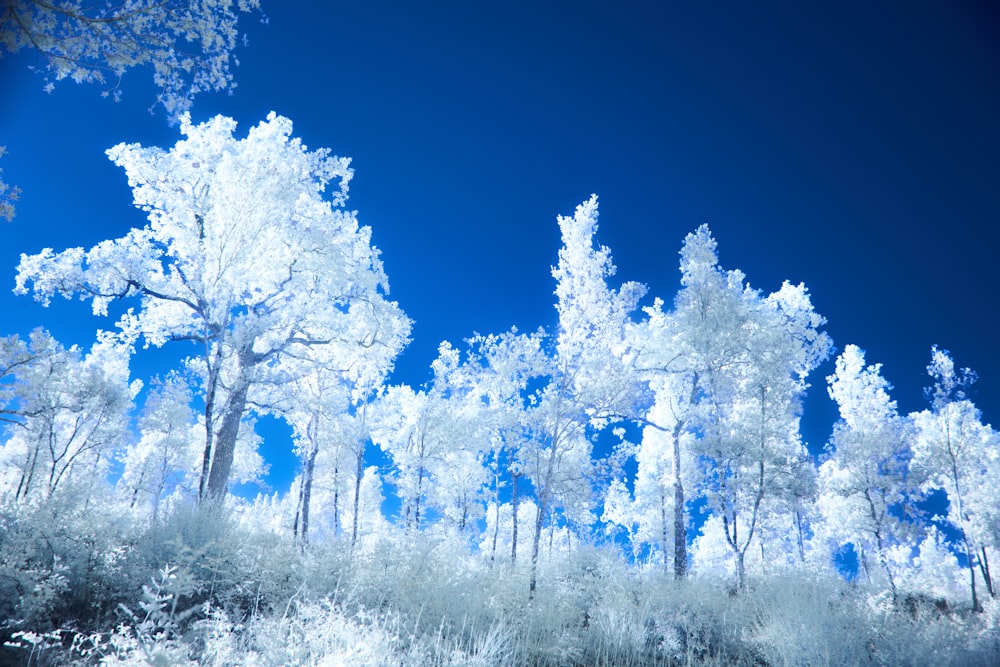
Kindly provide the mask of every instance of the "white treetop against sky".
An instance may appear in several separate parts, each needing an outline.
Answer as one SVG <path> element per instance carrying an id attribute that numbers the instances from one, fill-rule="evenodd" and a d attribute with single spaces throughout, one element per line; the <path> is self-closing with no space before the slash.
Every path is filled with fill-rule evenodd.
<path id="1" fill-rule="evenodd" d="M 126 170 L 136 206 L 147 213 L 149 223 L 119 239 L 105 241 L 86 251 L 80 248 L 22 256 L 16 289 L 46 303 L 56 294 L 91 300 L 95 314 L 106 315 L 112 300 L 137 296 L 141 308 L 124 312 L 117 323 L 123 331 L 157 347 L 168 341 L 193 341 L 199 348 L 196 367 L 202 376 L 206 431 L 202 492 L 225 493 L 239 428 L 252 387 L 263 387 L 299 372 L 304 358 L 341 371 L 346 378 L 363 383 L 371 373 L 382 373 L 408 338 L 409 322 L 395 304 L 383 298 L 389 287 L 377 253 L 370 244 L 370 228 L 359 226 L 353 213 L 342 211 L 351 174 L 347 159 L 332 157 L 324 150 L 309 152 L 291 133 L 291 122 L 272 113 L 243 139 L 234 139 L 235 122 L 222 116 L 196 126 L 183 117 L 180 130 L 187 137 L 168 151 L 123 144 L 108 151 L 112 160 Z M 335 186 L 329 201 L 323 197 L 330 182 Z"/>

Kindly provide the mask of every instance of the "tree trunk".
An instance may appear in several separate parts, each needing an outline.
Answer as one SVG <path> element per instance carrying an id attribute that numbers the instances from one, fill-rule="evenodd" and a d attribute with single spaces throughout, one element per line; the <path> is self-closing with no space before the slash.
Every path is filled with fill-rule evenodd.
<path id="1" fill-rule="evenodd" d="M 741 550 L 736 550 L 736 566 L 737 572 L 738 588 L 741 593 L 746 591 L 746 580 L 745 557 L 745 551 Z"/>
<path id="2" fill-rule="evenodd" d="M 973 612 L 979 612 L 983 611 L 983 607 L 979 601 L 976 584 L 975 567 L 975 560 L 974 553 L 963 529 L 962 536 L 966 554 L 970 576 L 970 582 L 972 606 Z"/>
<path id="3" fill-rule="evenodd" d="M 895 605 L 898 601 L 898 593 L 894 578 L 887 558 L 881 528 L 883 516 L 879 515 L 876 511 L 874 503 L 871 498 L 870 491 L 866 488 L 865 495 L 868 502 L 870 511 L 870 516 L 876 528 L 874 534 L 876 541 L 877 554 L 880 563 L 887 576 L 890 585 L 893 602 Z"/>
<path id="4" fill-rule="evenodd" d="M 363 447 L 359 446 L 356 455 L 355 487 L 354 491 L 352 524 L 351 545 L 352 551 L 356 543 L 358 534 L 358 518 L 360 503 L 360 490 L 363 472 L 363 456 L 364 452 Z"/>
<path id="5" fill-rule="evenodd" d="M 987 555 L 986 546 L 981 546 L 981 554 L 980 567 L 989 595 L 994 598 L 996 597 L 996 590 L 991 575 Z"/>
<path id="6" fill-rule="evenodd" d="M 237 379 L 228 396 L 225 404 L 222 423 L 217 434 L 207 486 L 208 497 L 217 502 L 225 498 L 240 426 L 246 407 L 247 397 L 250 385 L 250 374 L 255 363 L 252 347 L 247 347 L 240 351 Z"/>
<path id="7" fill-rule="evenodd" d="M 529 599 L 533 599 L 536 590 L 537 578 L 537 565 L 539 553 L 544 514 L 547 509 L 547 493 L 543 490 L 538 500 L 532 547 L 531 566 L 529 585 Z"/>
<path id="8" fill-rule="evenodd" d="M 206 435 L 202 458 L 202 468 L 199 483 L 198 499 L 200 503 L 205 499 L 208 489 L 208 482 L 214 446 L 214 407 L 218 384 L 218 376 L 222 361 L 222 345 L 218 344 L 216 350 L 215 361 L 211 359 L 210 351 L 206 349 L 206 360 L 209 377 L 207 382 L 204 414 Z"/>
<path id="9" fill-rule="evenodd" d="M 135 506 L 138 500 L 138 496 L 139 494 L 145 477 L 146 471 L 145 466 L 140 474 L 139 479 L 136 483 L 135 487 L 133 490 L 132 496 L 130 504 L 130 509 L 134 509 Z"/>
<path id="10" fill-rule="evenodd" d="M 803 531 L 803 521 L 801 512 L 797 509 L 794 514 L 794 518 L 797 531 L 797 545 L 799 554 L 800 562 L 804 564 L 805 560 L 804 540 Z"/>
<path id="11" fill-rule="evenodd" d="M 512 537 L 511 560 L 513 566 L 516 562 L 518 533 L 518 504 L 517 481 L 521 474 L 513 473 L 512 478 Z"/>
<path id="12" fill-rule="evenodd" d="M 20 497 L 25 499 L 28 497 L 28 493 L 37 463 L 39 448 L 36 444 L 32 452 L 30 452 L 20 479 L 17 491 L 15 495 L 15 499 Z"/>
<path id="13" fill-rule="evenodd" d="M 340 531 L 339 520 L 339 460 L 336 461 L 334 466 L 333 485 L 334 492 L 333 497 L 332 521 L 334 538 L 338 536 Z M 336 454 L 339 459 L 339 448 Z"/>
<path id="14" fill-rule="evenodd" d="M 464 534 L 466 526 L 467 517 L 468 511 L 468 506 L 466 497 L 464 492 L 462 495 L 462 511 L 459 528 L 460 529 L 460 533 Z"/>
<path id="15" fill-rule="evenodd" d="M 685 515 L 685 499 L 681 475 L 680 452 L 680 437 L 683 424 L 679 421 L 673 432 L 673 458 L 674 492 L 674 579 L 679 580 L 685 578 L 687 573 L 687 558 L 686 543 L 687 539 Z"/>
<path id="16" fill-rule="evenodd" d="M 490 560 L 491 566 L 495 561 L 499 529 L 499 524 L 500 516 L 499 511 L 500 507 L 499 498 L 499 476 L 498 471 L 495 470 L 494 479 L 494 496 L 495 518 L 494 529 L 492 539 Z"/>
<path id="17" fill-rule="evenodd" d="M 663 555 L 665 568 L 669 568 L 668 551 L 669 538 L 668 529 L 666 495 L 661 486 L 660 492 L 661 498 L 661 505 L 660 509 L 661 517 L 661 544 Z"/>
<path id="18" fill-rule="evenodd" d="M 313 485 L 315 460 L 318 452 L 318 445 L 314 443 L 312 446 L 309 457 L 305 463 L 303 473 L 303 480 L 301 496 L 301 524 L 299 533 L 300 543 L 303 548 L 307 546 L 309 541 L 309 520 L 311 497 L 311 490 Z"/>
<path id="19" fill-rule="evenodd" d="M 305 471 L 304 469 L 300 481 L 300 486 L 293 523 L 293 542 L 298 542 L 299 538 L 299 529 L 301 521 L 301 516 L 304 492 L 305 484 Z"/>
<path id="20" fill-rule="evenodd" d="M 422 465 L 418 465 L 417 493 L 414 502 L 415 511 L 414 512 L 414 518 L 412 528 L 414 530 L 419 530 L 420 518 L 420 504 L 423 491 L 422 486 L 424 469 Z"/>

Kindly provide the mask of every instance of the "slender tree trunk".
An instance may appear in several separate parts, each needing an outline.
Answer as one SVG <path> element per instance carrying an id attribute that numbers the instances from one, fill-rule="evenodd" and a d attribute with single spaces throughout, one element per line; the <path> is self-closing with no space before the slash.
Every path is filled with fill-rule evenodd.
<path id="1" fill-rule="evenodd" d="M 550 485 L 554 475 L 556 460 L 562 453 L 560 439 L 558 435 L 561 431 L 557 422 L 552 430 L 552 441 L 550 445 L 545 475 L 536 492 L 537 509 L 532 547 L 531 567 L 529 585 L 529 600 L 533 599 L 537 582 L 537 567 L 541 534 L 544 515 L 549 510 L 550 494 Z"/>
<path id="2" fill-rule="evenodd" d="M 661 513 L 661 542 L 665 569 L 669 567 L 668 552 L 669 539 L 667 513 L 666 498 L 666 494 L 661 486 L 660 492 L 661 500 L 660 515 Z M 675 577 L 676 579 L 676 570 Z"/>
<path id="3" fill-rule="evenodd" d="M 333 485 L 333 508 L 332 515 L 333 534 L 335 537 L 339 535 L 340 530 L 339 519 L 339 461 L 336 461 L 334 466 Z M 339 459 L 339 447 L 336 453 Z"/>
<path id="4" fill-rule="evenodd" d="M 499 500 L 499 477 L 498 470 L 495 470 L 494 479 L 494 498 L 495 516 L 494 529 L 492 539 L 490 560 L 491 566 L 495 561 L 499 529 L 499 524 L 500 516 L 499 511 L 500 507 Z"/>
<path id="5" fill-rule="evenodd" d="M 139 493 L 145 476 L 146 471 L 145 467 L 144 467 L 137 482 L 133 491 L 131 500 L 130 505 L 130 509 L 134 509 L 137 502 Z"/>
<path id="6" fill-rule="evenodd" d="M 553 542 L 554 540 L 555 520 L 554 513 L 550 516 L 549 531 L 548 554 L 549 561 L 552 557 Z"/>
<path id="7" fill-rule="evenodd" d="M 991 597 L 996 598 L 996 590 L 991 575 L 987 555 L 987 551 L 985 545 L 981 547 L 981 555 L 980 566 L 981 570 L 987 590 Z"/>
<path id="8" fill-rule="evenodd" d="M 309 540 L 309 521 L 310 515 L 311 493 L 313 482 L 315 461 L 318 451 L 318 445 L 314 443 L 304 469 L 304 475 L 301 505 L 301 513 L 302 517 L 300 535 L 302 548 L 307 547 Z"/>
<path id="9" fill-rule="evenodd" d="M 974 612 L 979 612 L 983 611 L 983 607 L 979 601 L 976 584 L 975 567 L 975 556 L 964 530 L 962 530 L 962 537 L 968 562 L 972 603 L 972 608 Z"/>
<path id="10" fill-rule="evenodd" d="M 687 573 L 687 553 L 686 548 L 687 536 L 685 516 L 685 497 L 681 475 L 680 448 L 680 439 L 684 422 L 678 422 L 674 429 L 673 436 L 673 459 L 674 493 L 674 578 L 678 580 L 685 578 Z"/>
<path id="11" fill-rule="evenodd" d="M 354 490 L 352 523 L 351 544 L 352 551 L 356 544 L 358 533 L 358 518 L 360 503 L 360 490 L 363 472 L 363 457 L 364 449 L 359 442 L 356 454 L 355 486 Z"/>
<path id="12" fill-rule="evenodd" d="M 297 499 L 296 509 L 293 522 L 293 542 L 299 542 L 301 518 L 305 484 L 305 470 L 303 469 L 302 477 L 300 479 L 300 486 Z"/>
<path id="13" fill-rule="evenodd" d="M 462 501 L 462 511 L 460 523 L 460 533 L 464 534 L 466 525 L 468 510 L 468 506 L 466 498 L 463 492 Z"/>
<path id="14" fill-rule="evenodd" d="M 543 528 L 543 520 L 544 514 L 547 510 L 547 489 L 544 489 L 539 495 L 534 530 L 532 546 L 531 565 L 529 584 L 529 599 L 533 599 L 537 585 L 537 566 L 540 547 L 540 541 Z"/>
<path id="15" fill-rule="evenodd" d="M 511 560 L 512 565 L 516 564 L 518 533 L 518 502 L 519 502 L 517 485 L 518 479 L 521 475 L 517 473 L 512 473 L 512 537 Z"/>
<path id="16" fill-rule="evenodd" d="M 420 506 L 422 494 L 422 486 L 424 469 L 422 465 L 418 465 L 418 477 L 417 492 L 414 501 L 414 516 L 413 525 L 410 527 L 414 530 L 419 530 L 420 518 Z"/>
<path id="17" fill-rule="evenodd" d="M 15 498 L 27 498 L 30 486 L 37 464 L 39 448 L 37 445 L 29 453 L 24 470 L 21 476 Z"/>
<path id="18" fill-rule="evenodd" d="M 895 605 L 898 601 L 898 592 L 891 569 L 888 562 L 883 538 L 881 529 L 883 516 L 878 513 L 872 500 L 869 489 L 865 489 L 865 497 L 869 504 L 870 516 L 875 527 L 874 535 L 876 539 L 877 554 L 881 565 L 887 576 L 890 585 L 893 602 Z"/>
<path id="19" fill-rule="evenodd" d="M 804 545 L 803 526 L 803 521 L 801 512 L 797 509 L 794 514 L 794 519 L 796 524 L 797 534 L 797 545 L 799 553 L 800 562 L 804 563 L 805 561 Z"/>
<path id="20" fill-rule="evenodd" d="M 153 499 L 152 519 L 154 523 L 158 520 L 158 513 L 161 500 L 166 484 L 167 477 L 169 469 L 169 462 L 166 451 L 164 451 L 164 458 L 161 464 L 159 480 Z"/>
<path id="21" fill-rule="evenodd" d="M 975 573 L 975 556 L 965 529 L 965 524 L 967 517 L 964 507 L 964 501 L 960 481 L 959 468 L 956 454 L 952 445 L 950 423 L 946 414 L 945 429 L 945 442 L 951 466 L 951 480 L 954 485 L 954 493 L 957 506 L 960 525 L 958 525 L 965 551 L 969 571 L 972 606 L 973 612 L 979 612 L 983 610 L 978 598 Z"/>

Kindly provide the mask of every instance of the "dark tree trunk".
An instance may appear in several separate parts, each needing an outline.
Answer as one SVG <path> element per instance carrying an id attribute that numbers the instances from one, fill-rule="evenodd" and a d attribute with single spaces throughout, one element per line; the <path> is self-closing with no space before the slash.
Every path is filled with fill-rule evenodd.
<path id="1" fill-rule="evenodd" d="M 984 545 L 981 549 L 981 554 L 980 567 L 989 595 L 994 598 L 996 597 L 996 590 L 991 576 L 986 548 Z"/>
<path id="2" fill-rule="evenodd" d="M 208 480 L 211 467 L 214 444 L 214 407 L 218 386 L 218 376 L 222 361 L 222 347 L 220 343 L 217 347 L 214 362 L 206 349 L 206 358 L 209 376 L 207 382 L 204 414 L 206 435 L 202 459 L 202 467 L 200 479 L 198 496 L 199 502 L 204 500 L 208 491 Z"/>
<path id="3" fill-rule="evenodd" d="M 802 511 L 796 510 L 794 514 L 794 519 L 796 524 L 797 534 L 797 545 L 799 554 L 800 562 L 805 563 L 805 557 L 804 541 L 803 530 L 803 520 L 801 512 Z"/>
<path id="4" fill-rule="evenodd" d="M 32 482 L 37 463 L 39 448 L 37 444 L 29 455 L 29 460 L 26 464 L 26 468 L 21 477 L 15 498 L 21 497 L 26 499 Z"/>
<path id="5" fill-rule="evenodd" d="M 539 495 L 532 546 L 531 569 L 529 583 L 529 599 L 533 599 L 536 590 L 537 578 L 537 566 L 540 547 L 540 542 L 543 525 L 543 520 L 544 514 L 547 510 L 547 490 L 545 488 Z"/>
<path id="6" fill-rule="evenodd" d="M 518 532 L 518 495 L 517 482 L 520 474 L 514 473 L 512 476 L 512 535 L 511 561 L 512 565 L 516 563 Z"/>
<path id="7" fill-rule="evenodd" d="M 225 403 L 222 423 L 217 434 L 207 486 L 208 497 L 217 502 L 225 498 L 240 426 L 246 407 L 247 397 L 250 385 L 250 374 L 255 364 L 255 359 L 251 348 L 244 348 L 240 353 L 238 375 Z"/>
<path id="8" fill-rule="evenodd" d="M 339 518 L 339 461 L 335 463 L 333 481 L 334 486 L 333 505 L 333 514 L 332 518 L 333 530 L 333 534 L 336 538 L 340 531 Z M 339 449 L 337 454 L 339 458 Z"/>
<path id="9" fill-rule="evenodd" d="M 309 455 L 303 466 L 303 477 L 300 495 L 299 510 L 297 513 L 297 525 L 298 531 L 297 536 L 303 548 L 308 545 L 309 539 L 309 526 L 311 495 L 311 491 L 313 483 L 315 461 L 318 451 L 318 446 L 314 441 Z M 301 522 L 298 521 L 299 516 L 301 516 Z"/>
<path id="10" fill-rule="evenodd" d="M 674 429 L 673 438 L 673 463 L 674 485 L 674 578 L 678 580 L 685 578 L 687 573 L 687 556 L 686 545 L 687 537 L 685 515 L 685 499 L 683 485 L 681 478 L 680 447 L 680 439 L 682 431 L 682 425 L 680 421 Z"/>
<path id="11" fill-rule="evenodd" d="M 661 487 L 660 493 L 661 497 L 661 505 L 660 509 L 661 517 L 661 545 L 663 553 L 664 565 L 665 569 L 669 567 L 668 552 L 669 536 L 667 514 L 666 498 L 666 494 Z"/>

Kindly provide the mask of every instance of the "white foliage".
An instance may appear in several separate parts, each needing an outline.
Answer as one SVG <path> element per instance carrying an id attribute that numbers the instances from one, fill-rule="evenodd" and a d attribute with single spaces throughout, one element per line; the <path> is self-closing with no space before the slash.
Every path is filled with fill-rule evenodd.
<path id="1" fill-rule="evenodd" d="M 887 576 L 895 594 L 894 574 L 898 572 L 888 554 L 904 537 L 900 520 L 901 505 L 912 490 L 908 479 L 911 433 L 909 423 L 898 415 L 895 402 L 888 396 L 892 386 L 881 376 L 881 364 L 865 366 L 865 353 L 854 345 L 848 345 L 837 359 L 835 373 L 827 378 L 829 395 L 837 402 L 841 419 L 835 424 L 829 447 L 829 457 L 819 468 L 820 495 L 818 504 L 823 521 L 817 528 L 825 538 L 838 546 L 852 544 L 864 564 L 870 556 L 875 560 L 869 569 L 869 576 Z M 871 568 L 878 568 L 879 572 L 872 575 Z"/>
<path id="2" fill-rule="evenodd" d="M 190 108 L 193 98 L 200 92 L 234 89 L 235 85 L 231 68 L 238 63 L 233 53 L 238 39 L 237 22 L 239 13 L 259 9 L 259 0 L 130 0 L 102 5 L 75 0 L 56 0 L 49 2 L 34 0 L 11 0 L 0 5 L 0 46 L 12 53 L 26 48 L 38 50 L 45 60 L 46 89 L 51 91 L 53 83 L 67 78 L 77 82 L 95 82 L 107 85 L 104 95 L 111 93 L 118 99 L 120 82 L 126 72 L 136 67 L 149 67 L 158 90 L 157 100 L 173 119 Z"/>
<path id="3" fill-rule="evenodd" d="M 389 287 L 368 227 L 359 227 L 354 213 L 342 210 L 352 172 L 347 159 L 332 157 L 328 150 L 309 151 L 292 133 L 291 121 L 272 113 L 242 139 L 234 139 L 235 121 L 220 116 L 197 126 L 183 115 L 180 128 L 185 137 L 169 150 L 121 144 L 107 151 L 112 160 L 126 171 L 136 206 L 147 213 L 148 224 L 119 239 L 102 241 L 87 252 L 77 248 L 54 254 L 49 248 L 33 256 L 22 255 L 16 289 L 46 303 L 56 293 L 91 300 L 96 314 L 106 314 L 112 299 L 138 297 L 140 309 L 124 313 L 118 323 L 123 332 L 157 346 L 174 339 L 200 342 L 204 356 L 191 366 L 202 374 L 208 427 L 219 431 L 216 439 L 208 432 L 205 447 L 212 452 L 212 474 L 207 480 L 210 494 L 224 492 L 239 424 L 249 400 L 267 404 L 275 398 L 269 389 L 295 378 L 315 363 L 341 370 L 345 380 L 365 386 L 385 372 L 408 339 L 410 322 L 394 303 L 384 299 Z"/>

